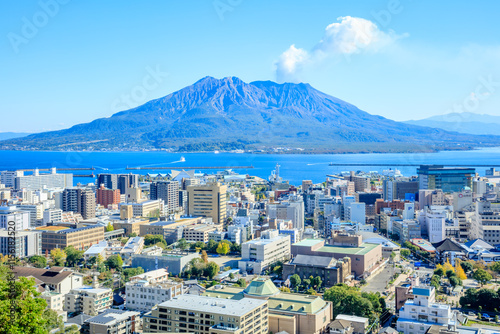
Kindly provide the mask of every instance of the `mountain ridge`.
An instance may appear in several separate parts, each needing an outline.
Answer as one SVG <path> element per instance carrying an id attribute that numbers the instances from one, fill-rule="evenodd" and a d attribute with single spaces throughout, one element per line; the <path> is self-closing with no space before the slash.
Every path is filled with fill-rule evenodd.
<path id="1" fill-rule="evenodd" d="M 464 149 L 480 146 L 500 145 L 500 136 L 473 136 L 397 122 L 377 115 L 372 115 L 349 103 L 324 93 L 305 83 L 276 83 L 272 81 L 255 81 L 247 83 L 236 77 L 214 78 L 207 75 L 191 85 L 133 108 L 115 113 L 109 117 L 97 119 L 91 122 L 79 124 L 63 130 L 34 134 L 24 138 L 8 140 L 0 144 L 0 149 L 104 150 L 141 149 L 164 149 L 180 151 L 203 151 L 216 149 L 229 150 L 233 149 L 268 150 L 283 146 L 314 152 L 378 152 L 433 151 L 443 149 Z"/>

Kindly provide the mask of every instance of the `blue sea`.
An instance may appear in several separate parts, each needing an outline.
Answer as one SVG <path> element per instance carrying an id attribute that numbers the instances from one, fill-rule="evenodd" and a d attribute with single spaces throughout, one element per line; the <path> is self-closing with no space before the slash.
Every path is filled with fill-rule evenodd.
<path id="1" fill-rule="evenodd" d="M 434 153 L 400 153 L 370 154 L 319 154 L 315 155 L 287 154 L 189 153 L 147 152 L 77 152 L 17 151 L 0 151 L 0 170 L 8 170 L 57 167 L 66 168 L 94 167 L 95 171 L 77 171 L 73 174 L 124 173 L 136 173 L 140 174 L 155 173 L 167 173 L 171 170 L 152 170 L 148 169 L 134 170 L 126 170 L 126 166 L 143 168 L 160 166 L 175 169 L 181 169 L 186 167 L 219 166 L 253 166 L 253 169 L 235 169 L 237 173 L 254 175 L 267 179 L 277 162 L 280 166 L 280 176 L 292 184 L 299 185 L 303 179 L 309 179 L 316 183 L 324 181 L 327 175 L 349 170 L 380 171 L 397 168 L 406 176 L 416 175 L 416 167 L 394 167 L 393 164 L 472 164 L 490 165 L 500 167 L 500 147 L 464 151 L 445 151 Z M 360 167 L 344 166 L 329 166 L 330 163 L 342 164 L 347 163 L 358 163 L 369 165 Z M 74 179 L 75 183 L 84 183 L 95 182 L 92 178 L 79 177 Z M 487 168 L 476 167 L 476 171 L 482 176 Z M 214 174 L 216 170 L 198 170 Z M 369 164 L 383 164 L 387 166 L 370 166 Z M 186 160 L 181 162 L 182 156 Z"/>

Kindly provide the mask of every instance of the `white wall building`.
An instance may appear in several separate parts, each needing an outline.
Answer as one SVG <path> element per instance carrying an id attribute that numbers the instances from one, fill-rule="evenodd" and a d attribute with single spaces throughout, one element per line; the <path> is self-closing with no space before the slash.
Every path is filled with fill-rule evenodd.
<path id="1" fill-rule="evenodd" d="M 397 330 L 406 334 L 424 334 L 429 329 L 431 325 L 436 325 L 447 326 L 453 324 L 452 317 L 451 305 L 439 304 L 435 302 L 435 288 L 428 286 L 418 286 L 413 288 L 413 293 L 414 299 L 407 300 L 399 312 L 399 318 L 397 322 Z"/>
<path id="2" fill-rule="evenodd" d="M 292 220 L 294 228 L 300 229 L 304 229 L 304 203 L 301 197 L 293 198 L 289 200 L 284 201 L 278 204 L 269 204 L 268 209 L 268 214 L 269 218 L 283 219 L 288 220 Z"/>
<path id="3" fill-rule="evenodd" d="M 141 311 L 150 311 L 152 307 L 168 300 L 183 293 L 183 284 L 175 282 L 151 283 L 146 280 L 135 280 L 126 284 L 126 302 L 125 307 L 130 310 Z"/>
<path id="4" fill-rule="evenodd" d="M 15 226 L 15 231 L 20 231 L 28 229 L 30 226 L 30 216 L 29 212 L 20 210 L 15 206 L 0 206 L 0 228 L 8 229 L 8 226 Z"/>
<path id="5" fill-rule="evenodd" d="M 278 261 L 286 260 L 290 258 L 291 251 L 290 236 L 286 235 L 279 235 L 279 230 L 267 230 L 262 233 L 261 238 L 248 241 L 242 244 L 242 259 L 238 263 L 240 271 L 252 271 L 256 274 L 259 274 L 270 265 Z"/>

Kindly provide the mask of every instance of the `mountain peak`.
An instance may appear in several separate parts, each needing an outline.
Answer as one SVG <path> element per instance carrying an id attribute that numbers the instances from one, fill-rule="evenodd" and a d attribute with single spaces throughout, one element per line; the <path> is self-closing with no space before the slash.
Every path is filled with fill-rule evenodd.
<path id="1" fill-rule="evenodd" d="M 381 147 L 385 145 L 385 150 L 411 150 L 415 142 L 431 147 L 471 147 L 471 143 L 500 144 L 500 137 L 475 137 L 391 121 L 380 116 L 371 115 L 346 102 L 317 90 L 307 83 L 278 83 L 271 81 L 255 81 L 247 83 L 237 77 L 230 76 L 219 79 L 207 75 L 191 85 L 158 99 L 150 101 L 138 107 L 117 113 L 107 118 L 98 119 L 86 124 L 79 124 L 69 129 L 32 135 L 25 138 L 6 141 L 0 147 L 7 145 L 45 149 L 86 149 L 89 145 L 103 149 L 139 147 L 144 148 L 173 148 L 179 150 L 203 150 L 285 146 L 327 150 L 331 152 L 341 147 L 343 152 L 349 151 L 349 147 L 384 151 Z"/>

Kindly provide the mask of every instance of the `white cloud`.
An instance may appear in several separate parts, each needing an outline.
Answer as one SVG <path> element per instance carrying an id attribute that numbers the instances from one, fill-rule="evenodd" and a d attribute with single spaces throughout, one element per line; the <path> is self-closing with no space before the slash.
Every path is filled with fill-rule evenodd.
<path id="1" fill-rule="evenodd" d="M 344 55 L 349 59 L 349 55 L 364 52 L 377 52 L 405 35 L 400 36 L 391 31 L 388 33 L 381 31 L 376 24 L 369 20 L 348 16 L 343 17 L 339 17 L 336 22 L 331 24 L 326 27 L 323 38 L 309 52 L 301 48 L 296 48 L 294 44 L 282 54 L 276 63 L 276 73 L 278 81 L 296 81 L 298 75 L 303 66 L 309 63 L 312 64 L 318 63 L 327 58 L 340 55 Z"/>

